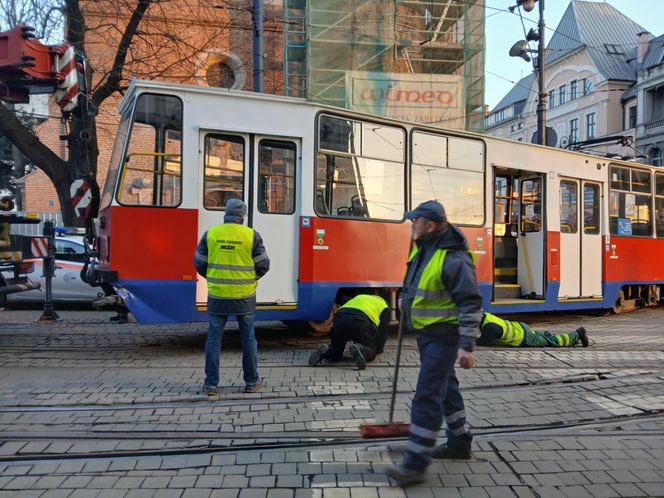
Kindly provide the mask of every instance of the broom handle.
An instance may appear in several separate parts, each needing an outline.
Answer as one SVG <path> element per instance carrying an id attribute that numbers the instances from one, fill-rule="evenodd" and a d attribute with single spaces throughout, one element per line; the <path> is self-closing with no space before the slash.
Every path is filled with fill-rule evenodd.
<path id="1" fill-rule="evenodd" d="M 389 419 L 389 423 L 393 423 L 393 418 L 394 412 L 398 378 L 399 369 L 403 335 L 403 329 L 404 317 L 403 304 L 400 316 L 398 328 L 398 338 L 397 351 L 393 378 L 391 398 L 390 404 Z"/>
<path id="2" fill-rule="evenodd" d="M 393 378 L 389 417 L 389 423 L 393 423 L 393 418 L 395 405 L 395 401 L 397 389 L 398 376 L 400 364 L 400 359 L 402 347 L 403 334 L 403 330 L 405 318 L 405 307 L 402 301 L 402 309 L 400 315 L 398 328 L 397 351 Z M 408 257 L 409 259 L 414 243 L 413 234 L 411 234 L 409 246 Z M 402 290 L 406 280 L 406 276 L 404 276 L 404 280 L 402 284 Z"/>

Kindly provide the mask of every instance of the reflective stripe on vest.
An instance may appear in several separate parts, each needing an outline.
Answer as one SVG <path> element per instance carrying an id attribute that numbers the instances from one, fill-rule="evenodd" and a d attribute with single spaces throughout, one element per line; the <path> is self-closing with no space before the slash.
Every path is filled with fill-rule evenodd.
<path id="1" fill-rule="evenodd" d="M 255 269 L 252 252 L 254 237 L 254 231 L 250 228 L 243 225 L 229 223 L 218 225 L 210 229 L 207 234 L 208 259 L 207 274 L 208 294 L 214 297 L 225 299 L 241 299 L 255 295 L 257 284 Z"/>
<path id="2" fill-rule="evenodd" d="M 380 314 L 388 307 L 384 299 L 378 296 L 372 295 L 358 295 L 350 300 L 339 309 L 346 309 L 350 308 L 359 310 L 365 314 L 376 326 L 380 326 Z"/>
<path id="3" fill-rule="evenodd" d="M 437 249 L 423 270 L 418 283 L 410 312 L 410 318 L 413 328 L 418 330 L 428 326 L 440 323 L 459 324 L 459 310 L 442 282 L 442 270 L 447 250 L 443 249 Z M 410 256 L 409 261 L 413 260 L 419 249 L 414 247 Z"/>
<path id="4" fill-rule="evenodd" d="M 502 334 L 500 338 L 497 342 L 499 345 L 508 346 L 519 346 L 523 341 L 525 332 L 521 324 L 517 322 L 507 321 L 489 313 L 485 313 L 483 323 L 482 321 L 482 326 L 487 323 L 492 323 L 499 326 L 502 330 Z"/>

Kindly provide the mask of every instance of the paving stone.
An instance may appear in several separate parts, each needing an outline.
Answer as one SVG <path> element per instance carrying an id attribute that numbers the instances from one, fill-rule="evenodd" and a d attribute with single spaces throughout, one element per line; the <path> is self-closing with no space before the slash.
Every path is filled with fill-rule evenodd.
<path id="1" fill-rule="evenodd" d="M 629 483 L 621 483 L 617 484 L 615 483 L 608 485 L 613 489 L 622 497 L 632 497 L 643 496 L 643 490 L 638 487 L 637 485 Z"/>
<path id="2" fill-rule="evenodd" d="M 267 489 L 242 489 L 239 494 L 239 498 L 267 498 Z"/>
<path id="3" fill-rule="evenodd" d="M 4 489 L 9 490 L 28 490 L 34 486 L 37 481 L 42 477 L 38 476 L 15 476 L 9 483 L 4 486 Z"/>
<path id="4" fill-rule="evenodd" d="M 221 488 L 225 476 L 221 475 L 202 475 L 197 478 L 195 486 L 197 488 L 211 488 L 209 489 Z"/>

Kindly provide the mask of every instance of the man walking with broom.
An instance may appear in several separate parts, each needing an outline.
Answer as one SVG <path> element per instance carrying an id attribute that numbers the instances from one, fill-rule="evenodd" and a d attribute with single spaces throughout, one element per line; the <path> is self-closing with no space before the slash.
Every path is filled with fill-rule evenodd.
<path id="1" fill-rule="evenodd" d="M 455 360 L 463 368 L 473 368 L 473 349 L 480 330 L 482 298 L 478 288 L 474 260 L 463 234 L 454 226 L 448 223 L 443 206 L 438 201 L 426 201 L 405 216 L 412 221 L 416 244 L 411 253 L 407 267 L 402 296 L 402 312 L 409 329 L 416 332 L 421 364 L 416 390 L 412 403 L 411 424 L 405 462 L 387 469 L 388 475 L 402 486 L 423 482 L 431 457 L 444 458 L 470 458 L 472 436 L 467 426 L 464 404 L 454 369 Z M 447 424 L 447 443 L 434 447 L 444 417 Z"/>

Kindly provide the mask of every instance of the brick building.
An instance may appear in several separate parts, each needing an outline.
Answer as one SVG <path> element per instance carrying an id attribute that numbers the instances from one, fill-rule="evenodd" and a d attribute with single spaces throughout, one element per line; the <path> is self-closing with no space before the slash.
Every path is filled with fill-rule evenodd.
<path id="1" fill-rule="evenodd" d="M 252 88 L 252 0 L 220 0 L 216 2 L 199 0 L 188 3 L 169 3 L 152 5 L 141 22 L 138 34 L 131 45 L 123 73 L 125 81 L 132 77 L 247 90 Z M 130 13 L 122 10 L 121 0 L 84 0 L 81 4 L 89 30 L 86 34 L 86 50 L 93 73 L 93 86 L 110 70 L 123 30 L 130 18 Z M 265 0 L 264 46 L 265 50 L 263 83 L 265 93 L 284 94 L 283 62 L 282 5 L 281 0 Z M 101 104 L 96 120 L 99 152 L 97 164 L 97 179 L 102 189 L 105 181 L 119 117 L 116 111 L 122 96 L 115 93 Z M 43 172 L 38 169 L 25 178 L 24 205 L 27 211 L 52 212 L 61 210 L 53 185 Z M 40 125 L 36 131 L 41 140 L 62 158 L 68 157 L 65 143 L 58 138 L 66 131 L 59 118 L 61 110 L 52 102 L 49 108 L 50 118 Z"/>

